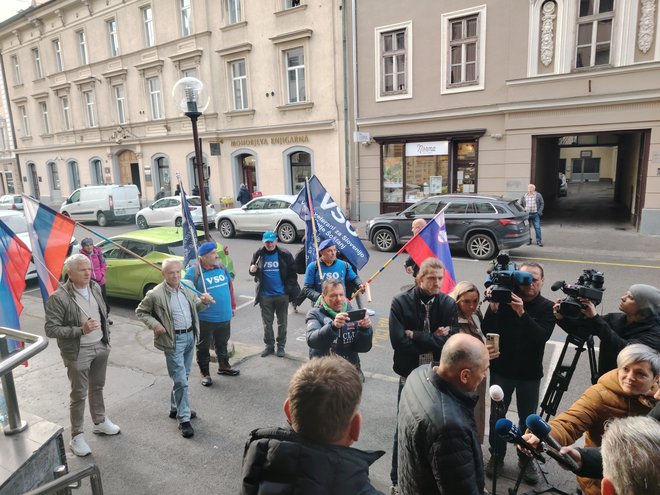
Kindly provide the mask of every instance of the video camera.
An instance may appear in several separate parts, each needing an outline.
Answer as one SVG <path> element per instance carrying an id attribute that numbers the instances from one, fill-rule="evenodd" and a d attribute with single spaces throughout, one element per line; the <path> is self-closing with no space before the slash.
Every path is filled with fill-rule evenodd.
<path id="1" fill-rule="evenodd" d="M 510 303 L 512 293 L 516 292 L 519 285 L 531 285 L 533 281 L 533 277 L 530 273 L 519 271 L 517 265 L 511 262 L 510 257 L 507 251 L 502 251 L 498 254 L 494 266 L 489 273 L 485 283 L 485 287 L 490 288 L 490 297 L 486 298 L 487 301 L 502 303 Z"/>
<path id="2" fill-rule="evenodd" d="M 566 284 L 565 281 L 557 281 L 551 287 L 552 291 L 556 291 L 560 289 L 567 297 L 560 302 L 559 313 L 566 318 L 573 319 L 577 319 L 583 316 L 581 312 L 583 305 L 578 298 L 585 298 L 590 300 L 594 305 L 598 305 L 602 300 L 604 290 L 603 286 L 604 282 L 604 273 L 591 269 L 586 269 L 579 277 L 576 284 Z"/>

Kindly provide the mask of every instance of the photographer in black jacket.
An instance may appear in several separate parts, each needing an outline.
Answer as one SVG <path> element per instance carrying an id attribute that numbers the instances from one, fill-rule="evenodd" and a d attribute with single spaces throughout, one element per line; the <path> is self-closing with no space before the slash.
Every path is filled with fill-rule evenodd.
<path id="1" fill-rule="evenodd" d="M 620 313 L 609 313 L 603 316 L 598 315 L 593 302 L 585 298 L 579 299 L 583 307 L 581 311 L 585 318 L 569 319 L 563 317 L 559 312 L 559 301 L 555 302 L 554 310 L 558 325 L 567 332 L 585 338 L 592 334 L 600 338 L 600 349 L 598 363 L 598 377 L 617 367 L 616 358 L 619 352 L 627 345 L 633 343 L 639 343 L 644 344 L 660 352 L 660 289 L 649 285 L 641 284 L 635 284 L 621 297 L 619 307 Z"/>

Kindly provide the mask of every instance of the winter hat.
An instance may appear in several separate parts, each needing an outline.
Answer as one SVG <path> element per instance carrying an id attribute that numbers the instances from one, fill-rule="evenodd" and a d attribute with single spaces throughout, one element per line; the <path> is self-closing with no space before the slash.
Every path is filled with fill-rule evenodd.
<path id="1" fill-rule="evenodd" d="M 82 239 L 80 245 L 81 243 L 81 246 L 89 245 L 93 245 L 93 241 L 91 238 L 87 237 L 87 238 Z"/>
<path id="2" fill-rule="evenodd" d="M 329 239 L 325 239 L 327 240 L 322 241 L 319 246 L 318 248 L 319 252 L 320 252 L 328 248 L 336 245 L 333 240 Z"/>
<path id="3" fill-rule="evenodd" d="M 648 310 L 654 315 L 658 315 L 660 312 L 660 289 L 649 285 L 641 284 L 635 284 L 630 287 L 630 291 L 637 305 L 640 310 Z"/>
<path id="4" fill-rule="evenodd" d="M 202 256 L 207 254 L 215 250 L 216 250 L 216 244 L 213 242 L 203 242 L 205 243 L 201 244 L 198 250 L 198 256 Z"/>

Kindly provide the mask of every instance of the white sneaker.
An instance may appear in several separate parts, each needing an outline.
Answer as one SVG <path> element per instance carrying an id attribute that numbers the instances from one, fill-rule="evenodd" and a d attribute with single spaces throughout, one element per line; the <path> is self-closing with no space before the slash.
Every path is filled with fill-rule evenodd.
<path id="1" fill-rule="evenodd" d="M 97 434 L 114 435 L 120 433 L 120 427 L 111 422 L 107 416 L 106 417 L 103 423 L 97 424 L 94 427 L 92 431 Z"/>
<path id="2" fill-rule="evenodd" d="M 84 434 L 80 433 L 71 439 L 69 446 L 72 451 L 75 455 L 80 457 L 84 457 L 91 454 L 91 449 L 84 438 Z"/>
<path id="3" fill-rule="evenodd" d="M 367 315 L 369 316 L 373 316 L 377 313 L 375 311 L 371 309 L 367 309 L 366 312 Z"/>

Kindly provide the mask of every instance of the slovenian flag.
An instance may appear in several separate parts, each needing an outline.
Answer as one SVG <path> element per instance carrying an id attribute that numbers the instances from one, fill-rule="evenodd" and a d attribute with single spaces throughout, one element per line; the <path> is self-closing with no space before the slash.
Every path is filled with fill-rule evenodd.
<path id="1" fill-rule="evenodd" d="M 57 289 L 76 223 L 66 216 L 55 211 L 27 195 L 23 195 L 24 209 L 28 225 L 28 230 L 32 247 L 32 255 L 34 259 L 42 297 L 45 304 L 50 295 Z"/>
<path id="2" fill-rule="evenodd" d="M 446 294 L 450 292 L 456 284 L 456 279 L 452 260 L 448 242 L 444 216 L 444 212 L 440 212 L 414 237 L 406 244 L 405 249 L 419 267 L 428 257 L 436 257 L 441 261 L 445 268 L 441 291 Z"/>

